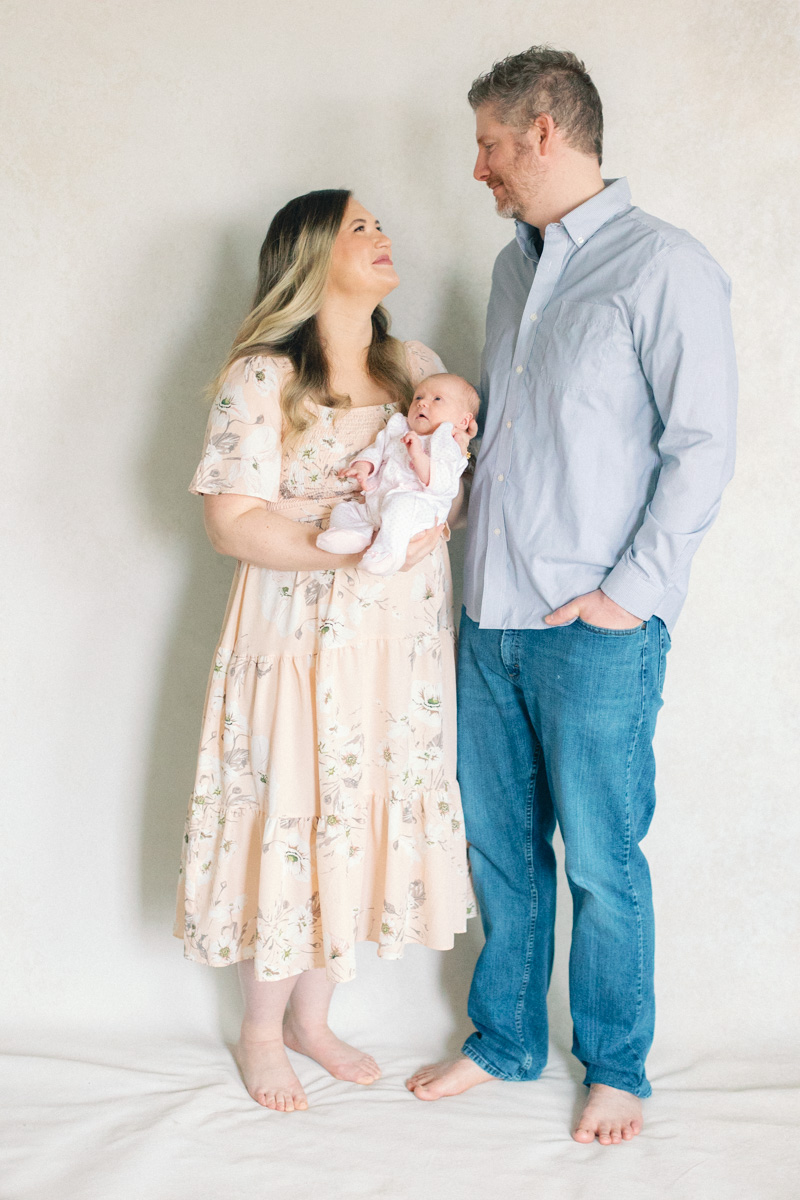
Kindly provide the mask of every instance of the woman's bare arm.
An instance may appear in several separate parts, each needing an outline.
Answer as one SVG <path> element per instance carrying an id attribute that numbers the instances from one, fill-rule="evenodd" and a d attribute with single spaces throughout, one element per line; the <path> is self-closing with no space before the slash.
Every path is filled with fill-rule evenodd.
<path id="1" fill-rule="evenodd" d="M 249 496 L 222 494 L 204 496 L 204 517 L 206 532 L 213 547 L 217 552 L 260 567 L 283 571 L 324 570 L 355 566 L 361 555 L 335 555 L 317 548 L 315 542 L 318 531 L 316 525 L 298 522 L 265 509 L 263 501 Z"/>
<path id="2" fill-rule="evenodd" d="M 315 544 L 318 530 L 315 525 L 298 522 L 264 509 L 263 501 L 250 497 L 226 494 L 204 496 L 204 518 L 206 531 L 213 548 L 219 553 L 261 567 L 280 571 L 325 570 L 357 566 L 362 554 L 337 555 L 321 550 Z M 404 569 L 408 570 L 433 550 L 444 529 L 444 525 L 438 525 L 411 540 Z"/>

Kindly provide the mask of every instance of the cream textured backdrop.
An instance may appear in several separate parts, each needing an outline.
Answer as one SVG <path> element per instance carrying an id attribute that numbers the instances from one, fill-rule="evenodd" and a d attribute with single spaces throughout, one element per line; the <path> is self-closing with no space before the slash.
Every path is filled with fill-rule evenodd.
<path id="1" fill-rule="evenodd" d="M 733 1061 L 797 1063 L 798 922 L 798 570 L 797 263 L 800 253 L 796 171 L 789 168 L 798 143 L 796 7 L 782 0 L 560 1 L 175 0 L 3 2 L 1 6 L 3 192 L 2 378 L 5 443 L 2 652 L 8 705 L 3 720 L 3 994 L 0 1025 L 16 1045 L 33 1045 L 42 1030 L 167 1037 L 212 1041 L 235 1028 L 238 1001 L 233 975 L 185 963 L 170 933 L 175 877 L 206 676 L 233 569 L 204 540 L 199 502 L 185 491 L 200 448 L 207 407 L 201 395 L 249 304 L 258 248 L 273 212 L 291 196 L 317 187 L 347 186 L 382 219 L 393 240 L 402 285 L 390 300 L 395 332 L 430 343 L 452 368 L 476 379 L 492 260 L 513 232 L 472 177 L 474 132 L 465 94 L 471 79 L 494 60 L 537 41 L 572 48 L 586 60 L 605 102 L 607 176 L 628 175 L 636 204 L 695 233 L 732 275 L 741 383 L 740 454 L 720 519 L 697 555 L 689 601 L 675 635 L 658 734 L 659 800 L 647 850 L 655 879 L 659 1016 L 651 1072 L 664 1076 L 700 1059 L 721 1065 L 712 1086 L 725 1086 Z M 338 1026 L 365 1039 L 436 1052 L 463 1029 L 466 988 L 480 940 L 476 925 L 449 956 L 413 949 L 401 963 L 382 964 L 362 946 L 359 978 L 336 996 Z M 552 993 L 556 1061 L 570 1041 L 566 994 L 567 888 L 563 888 L 559 950 Z"/>

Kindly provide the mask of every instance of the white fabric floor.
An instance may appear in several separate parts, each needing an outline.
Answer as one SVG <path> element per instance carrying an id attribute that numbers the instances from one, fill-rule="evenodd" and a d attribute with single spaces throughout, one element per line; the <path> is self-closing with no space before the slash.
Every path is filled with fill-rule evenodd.
<path id="1" fill-rule="evenodd" d="M 275 1114 L 254 1105 L 242 1087 L 227 1046 L 222 1041 L 96 1040 L 83 1036 L 9 1046 L 3 1060 L 3 1113 L 0 1197 L 5 1200 L 244 1200 L 312 1195 L 320 1200 L 431 1197 L 437 1200 L 521 1197 L 531 1200 L 794 1200 L 800 1193 L 800 1149 L 797 1138 L 800 1092 L 797 1079 L 776 1063 L 700 1061 L 653 1079 L 654 1097 L 646 1103 L 647 1129 L 634 1143 L 613 1147 L 580 1147 L 569 1138 L 569 1121 L 584 1092 L 569 1060 L 557 1049 L 545 1076 L 535 1084 L 490 1083 L 455 1099 L 424 1105 L 404 1090 L 403 1080 L 421 1058 L 362 1042 L 385 1066 L 384 1078 L 368 1090 L 334 1081 L 311 1061 L 292 1056 L 311 1103 L 307 1113 Z"/>

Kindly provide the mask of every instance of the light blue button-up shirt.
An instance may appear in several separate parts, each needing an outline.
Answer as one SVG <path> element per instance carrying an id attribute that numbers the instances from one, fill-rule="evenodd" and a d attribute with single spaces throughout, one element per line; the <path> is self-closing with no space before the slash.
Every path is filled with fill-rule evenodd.
<path id="1" fill-rule="evenodd" d="M 467 614 L 483 628 L 546 628 L 543 617 L 571 599 L 600 587 L 626 610 L 646 621 L 655 613 L 672 629 L 685 599 L 692 556 L 718 512 L 721 494 L 733 471 L 737 379 L 729 308 L 730 280 L 702 245 L 687 233 L 632 207 L 627 181 L 620 178 L 546 230 L 544 239 L 530 226 L 518 221 L 516 239 L 501 251 L 494 268 L 481 377 L 480 449 L 470 498 L 464 595 Z"/>

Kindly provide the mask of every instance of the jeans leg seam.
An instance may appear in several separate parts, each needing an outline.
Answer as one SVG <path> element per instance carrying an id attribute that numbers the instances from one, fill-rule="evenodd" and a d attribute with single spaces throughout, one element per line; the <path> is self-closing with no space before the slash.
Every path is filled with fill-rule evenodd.
<path id="1" fill-rule="evenodd" d="M 641 701 L 639 718 L 626 765 L 626 784 L 625 801 L 626 823 L 625 854 L 625 869 L 628 886 L 637 920 L 637 933 L 638 971 L 634 1026 L 638 1020 L 643 1006 L 643 980 L 644 968 L 643 959 L 644 953 L 642 919 L 638 896 L 632 882 L 630 871 L 631 837 L 630 787 L 632 765 L 644 720 L 646 701 L 648 628 L 646 624 L 642 647 L 642 682 Z M 626 1037 L 626 1045 L 644 1074 L 645 1063 L 631 1044 L 630 1033 Z"/>
<path id="2" fill-rule="evenodd" d="M 534 762 L 529 781 L 526 811 L 526 838 L 525 851 L 531 897 L 531 916 L 525 963 L 523 970 L 522 981 L 515 1013 L 515 1026 L 520 1042 L 524 1049 L 524 1033 L 522 1025 L 522 1013 L 530 976 L 536 927 L 538 916 L 538 890 L 536 886 L 533 864 L 533 795 L 540 765 L 541 749 L 537 746 L 535 751 Z M 526 1070 L 531 1066 L 532 1056 L 526 1051 L 524 1069 Z"/>

